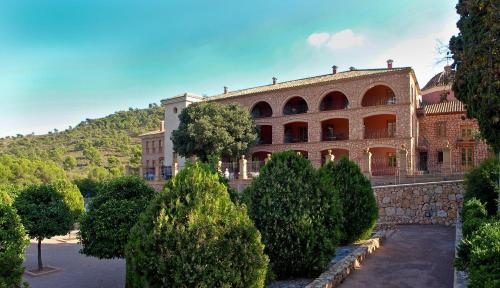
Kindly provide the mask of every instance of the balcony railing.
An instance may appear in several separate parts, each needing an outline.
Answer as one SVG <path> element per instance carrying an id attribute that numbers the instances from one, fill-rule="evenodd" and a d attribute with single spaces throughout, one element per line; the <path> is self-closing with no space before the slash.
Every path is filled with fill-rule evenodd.
<path id="1" fill-rule="evenodd" d="M 261 138 L 257 139 L 257 144 L 259 145 L 272 144 L 272 139 L 270 138 L 264 138 L 260 139 Z"/>
<path id="2" fill-rule="evenodd" d="M 391 129 L 373 129 L 365 128 L 364 137 L 364 139 L 371 139 L 390 138 L 394 138 L 395 136 L 395 131 Z"/>
<path id="3" fill-rule="evenodd" d="M 348 140 L 349 138 L 347 134 L 341 133 L 333 133 L 325 132 L 322 137 L 322 141 L 333 141 Z"/>
<path id="4" fill-rule="evenodd" d="M 297 136 L 293 135 L 285 135 L 284 140 L 285 143 L 297 143 L 308 142 L 308 138 L 307 135 L 301 135 Z"/>
<path id="5" fill-rule="evenodd" d="M 165 180 L 169 180 L 173 175 L 172 170 L 172 166 L 162 166 L 161 169 L 161 179 Z"/>
<path id="6" fill-rule="evenodd" d="M 154 167 L 151 167 L 147 168 L 143 168 L 143 178 L 148 181 L 153 181 L 155 178 L 155 169 Z"/>
<path id="7" fill-rule="evenodd" d="M 394 97 L 387 98 L 383 97 L 376 97 L 378 98 L 368 99 L 364 102 L 362 106 L 366 107 L 367 106 L 371 106 L 388 105 L 392 105 L 396 104 L 396 98 Z"/>

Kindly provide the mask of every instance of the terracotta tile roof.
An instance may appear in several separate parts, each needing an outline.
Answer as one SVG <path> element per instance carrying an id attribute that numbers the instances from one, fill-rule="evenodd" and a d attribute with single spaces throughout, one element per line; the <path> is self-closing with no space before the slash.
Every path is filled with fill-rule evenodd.
<path id="1" fill-rule="evenodd" d="M 158 131 L 153 131 L 144 133 L 139 135 L 139 137 L 153 135 L 159 134 L 163 134 L 164 132 L 165 131 L 156 130 Z"/>
<path id="2" fill-rule="evenodd" d="M 304 86 L 320 83 L 328 82 L 351 78 L 355 78 L 365 76 L 382 74 L 394 72 L 406 71 L 411 71 L 411 67 L 400 67 L 396 68 L 390 69 L 385 68 L 373 69 L 365 69 L 345 71 L 334 74 L 329 74 L 282 82 L 279 82 L 273 85 L 273 84 L 238 90 L 229 92 L 226 94 L 220 94 L 204 98 L 209 101 L 213 100 L 245 95 L 279 90 L 289 88 Z"/>
<path id="3" fill-rule="evenodd" d="M 465 106 L 464 105 L 461 101 L 457 100 L 453 101 L 450 101 L 441 103 L 431 104 L 424 107 L 425 111 L 425 114 L 429 115 L 430 114 L 436 114 L 453 113 L 457 113 L 466 112 Z"/>

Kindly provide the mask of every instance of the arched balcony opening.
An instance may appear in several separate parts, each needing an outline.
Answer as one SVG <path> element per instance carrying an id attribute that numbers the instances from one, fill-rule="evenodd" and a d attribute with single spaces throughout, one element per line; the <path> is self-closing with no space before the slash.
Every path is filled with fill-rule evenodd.
<path id="1" fill-rule="evenodd" d="M 325 164 L 329 150 L 331 150 L 331 152 L 334 156 L 334 160 L 335 162 L 339 161 L 342 157 L 346 157 L 349 158 L 349 150 L 345 149 L 337 148 L 334 148 L 330 149 L 326 149 L 322 151 L 321 152 L 321 161 L 322 165 Z"/>
<path id="2" fill-rule="evenodd" d="M 301 97 L 296 96 L 288 100 L 284 108 L 283 113 L 285 115 L 291 115 L 298 114 L 307 113 L 308 109 L 308 106 L 305 100 Z"/>
<path id="3" fill-rule="evenodd" d="M 383 105 L 391 105 L 396 103 L 396 99 L 395 94 L 392 89 L 387 86 L 383 85 L 378 85 L 371 88 L 364 94 L 362 101 L 362 105 L 363 107 Z"/>
<path id="4" fill-rule="evenodd" d="M 270 125 L 257 125 L 257 136 L 258 134 L 257 143 L 259 145 L 272 144 L 272 126 Z"/>
<path id="5" fill-rule="evenodd" d="M 293 123 L 289 123 L 284 126 L 284 143 L 295 143 L 308 142 L 308 123 L 306 122 L 291 122 Z"/>
<path id="6" fill-rule="evenodd" d="M 364 118 L 364 139 L 372 139 L 393 138 L 396 136 L 396 115 L 390 114 L 382 114 L 371 116 Z"/>
<path id="7" fill-rule="evenodd" d="M 301 155 L 305 158 L 308 159 L 308 152 L 303 150 L 293 150 L 297 153 L 301 153 L 299 154 Z"/>
<path id="8" fill-rule="evenodd" d="M 335 118 L 333 119 L 329 119 L 321 122 L 322 136 L 322 141 L 328 141 L 349 140 L 349 120 L 342 118 Z"/>
<path id="9" fill-rule="evenodd" d="M 252 161 L 265 161 L 265 160 L 268 156 L 268 154 L 272 154 L 270 152 L 262 151 L 259 151 L 252 153 Z"/>
<path id="10" fill-rule="evenodd" d="M 253 107 L 251 112 L 253 120 L 254 119 L 265 118 L 272 117 L 272 109 L 270 105 L 266 102 L 264 101 L 260 101 L 262 102 L 259 102 Z"/>
<path id="11" fill-rule="evenodd" d="M 372 175 L 374 176 L 395 175 L 397 169 L 396 148 L 376 147 L 374 148 L 370 148 L 369 150 L 372 154 L 371 163 L 371 167 Z"/>
<path id="12" fill-rule="evenodd" d="M 342 93 L 338 91 L 334 91 L 334 92 L 329 93 L 324 97 L 323 98 L 320 104 L 320 111 L 340 110 L 347 109 L 349 104 L 347 97 Z"/>

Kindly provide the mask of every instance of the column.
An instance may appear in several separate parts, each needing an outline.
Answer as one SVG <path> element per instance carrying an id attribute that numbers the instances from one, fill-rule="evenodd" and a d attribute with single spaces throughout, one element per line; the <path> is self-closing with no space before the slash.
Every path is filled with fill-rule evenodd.
<path id="1" fill-rule="evenodd" d="M 363 160 L 364 158 L 363 167 L 363 171 L 362 171 L 365 176 L 369 178 L 369 176 L 370 178 L 372 173 L 371 168 L 372 153 L 369 150 L 369 148 L 367 148 L 363 150 Z"/>
<path id="2" fill-rule="evenodd" d="M 239 165 L 240 179 L 248 179 L 247 168 L 247 160 L 245 159 L 245 155 L 241 155 L 241 159 L 239 161 Z"/>
<path id="3" fill-rule="evenodd" d="M 452 172 L 452 168 L 451 163 L 452 165 L 451 154 L 451 149 L 449 141 L 446 146 L 443 149 L 443 161 L 442 172 L 446 174 L 450 174 Z"/>
<path id="4" fill-rule="evenodd" d="M 172 165 L 172 177 L 175 177 L 178 173 L 178 162 L 176 158 L 174 158 Z"/>
<path id="5" fill-rule="evenodd" d="M 155 181 L 160 181 L 161 179 L 161 174 L 160 176 L 161 172 L 160 165 L 159 161 L 156 161 L 155 164 L 155 168 L 154 166 L 155 170 Z"/>
<path id="6" fill-rule="evenodd" d="M 408 175 L 408 160 L 407 162 L 408 151 L 405 146 L 406 145 L 402 145 L 400 150 L 399 153 L 399 175 L 404 176 Z"/>

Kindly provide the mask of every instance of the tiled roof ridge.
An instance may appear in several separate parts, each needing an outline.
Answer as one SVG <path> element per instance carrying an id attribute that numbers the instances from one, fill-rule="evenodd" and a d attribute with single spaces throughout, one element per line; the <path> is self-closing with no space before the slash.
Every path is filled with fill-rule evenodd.
<path id="1" fill-rule="evenodd" d="M 269 89 L 274 90 L 284 89 L 290 87 L 280 87 L 290 83 L 303 81 L 308 80 L 312 80 L 316 78 L 320 79 L 324 77 L 331 76 L 348 73 L 357 72 L 369 71 L 392 72 L 398 72 L 410 69 L 412 68 L 408 66 L 408 67 L 381 68 L 376 68 L 358 69 L 352 70 L 340 71 L 335 74 L 328 74 L 318 75 L 296 79 L 279 82 L 276 84 L 269 84 L 251 87 L 245 88 L 240 89 L 231 91 L 226 94 L 218 94 L 210 96 L 205 97 L 205 100 L 211 100 L 220 99 L 228 97 L 240 96 L 257 93 L 263 92 L 267 91 L 260 91 L 245 93 L 241 93 L 248 90 L 249 91 L 260 88 L 264 88 L 269 87 L 269 88 L 279 86 L 275 89 Z M 344 78 L 336 79 L 330 79 L 323 82 L 332 81 L 353 78 L 361 77 L 367 75 L 356 75 Z M 370 76 L 378 74 L 373 72 L 373 74 L 369 74 Z M 310 84 L 315 84 L 313 83 L 307 83 L 303 86 Z"/>
<path id="2" fill-rule="evenodd" d="M 448 101 L 439 103 L 429 104 L 424 107 L 426 115 L 427 114 L 436 114 L 455 113 L 459 113 L 466 112 L 465 105 L 459 100 L 454 100 L 452 101 Z"/>

